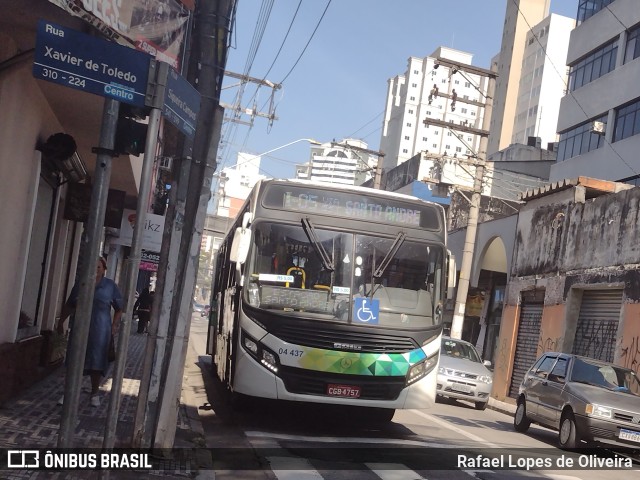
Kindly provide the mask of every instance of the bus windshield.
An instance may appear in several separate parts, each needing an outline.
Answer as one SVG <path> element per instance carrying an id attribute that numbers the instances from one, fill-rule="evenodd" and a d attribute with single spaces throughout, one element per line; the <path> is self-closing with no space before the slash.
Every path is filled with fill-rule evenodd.
<path id="1" fill-rule="evenodd" d="M 354 316 L 354 306 L 364 298 L 375 303 L 378 314 L 371 324 L 383 327 L 422 328 L 439 324 L 444 286 L 443 264 L 444 246 L 406 239 L 404 234 L 390 232 L 388 237 L 359 234 L 333 230 L 303 222 L 297 225 L 266 222 L 256 222 L 252 225 L 253 242 L 247 263 L 247 286 L 244 290 L 245 300 L 252 306 L 293 316 L 346 323 L 359 323 Z"/>

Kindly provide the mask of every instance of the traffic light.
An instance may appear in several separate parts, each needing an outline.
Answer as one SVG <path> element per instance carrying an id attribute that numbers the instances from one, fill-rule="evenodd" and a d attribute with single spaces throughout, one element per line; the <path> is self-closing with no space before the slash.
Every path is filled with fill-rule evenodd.
<path id="1" fill-rule="evenodd" d="M 114 151 L 119 154 L 128 154 L 137 156 L 144 153 L 147 133 L 147 124 L 140 123 L 129 117 L 120 114 L 118 120 L 114 146 Z"/>

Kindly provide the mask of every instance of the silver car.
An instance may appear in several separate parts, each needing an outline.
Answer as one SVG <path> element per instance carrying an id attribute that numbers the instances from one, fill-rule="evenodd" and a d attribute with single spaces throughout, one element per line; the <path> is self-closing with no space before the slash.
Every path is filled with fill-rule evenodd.
<path id="1" fill-rule="evenodd" d="M 640 383 L 635 372 L 617 365 L 581 356 L 554 352 L 547 352 L 541 356 L 526 374 L 520 387 L 514 419 L 514 429 L 524 433 L 532 422 L 557 430 L 560 448 L 573 449 L 580 446 L 582 441 L 590 442 L 598 441 L 636 448 L 640 447 Z"/>
<path id="2" fill-rule="evenodd" d="M 486 409 L 492 386 L 493 373 L 487 368 L 492 363 L 488 361 L 482 361 L 476 349 L 471 343 L 464 341 L 443 336 L 442 341 L 439 368 L 437 378 L 437 396 L 446 397 L 474 402 L 476 409 L 482 410 Z"/>

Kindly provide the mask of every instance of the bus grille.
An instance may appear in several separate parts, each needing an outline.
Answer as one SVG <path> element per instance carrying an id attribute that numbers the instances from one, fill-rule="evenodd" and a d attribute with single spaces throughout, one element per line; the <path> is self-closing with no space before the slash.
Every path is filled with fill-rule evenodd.
<path id="1" fill-rule="evenodd" d="M 375 377 L 352 375 L 341 375 L 290 368 L 281 366 L 278 373 L 290 393 L 312 395 L 327 396 L 327 385 L 333 384 L 357 386 L 361 387 L 360 399 L 371 400 L 396 400 L 405 386 L 405 377 Z"/>
<path id="2" fill-rule="evenodd" d="M 273 334 L 285 342 L 303 346 L 337 350 L 346 350 L 371 353 L 403 353 L 411 351 L 420 346 L 410 337 L 402 337 L 375 333 L 370 330 L 365 332 L 340 328 L 309 328 L 305 326 L 281 325 Z M 360 348 L 345 348 L 344 345 L 354 345 Z M 339 348 L 336 344 L 340 344 Z"/>

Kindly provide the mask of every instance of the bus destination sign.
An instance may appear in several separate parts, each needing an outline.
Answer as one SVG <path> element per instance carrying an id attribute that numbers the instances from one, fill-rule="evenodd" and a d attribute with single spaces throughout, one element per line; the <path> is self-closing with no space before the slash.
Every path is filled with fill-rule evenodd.
<path id="1" fill-rule="evenodd" d="M 355 219 L 437 230 L 441 228 L 435 208 L 428 205 L 413 204 L 399 199 L 390 198 L 343 191 L 331 191 L 320 189 L 314 189 L 290 185 L 272 185 L 265 197 L 264 203 L 266 207 L 351 218 Z"/>

